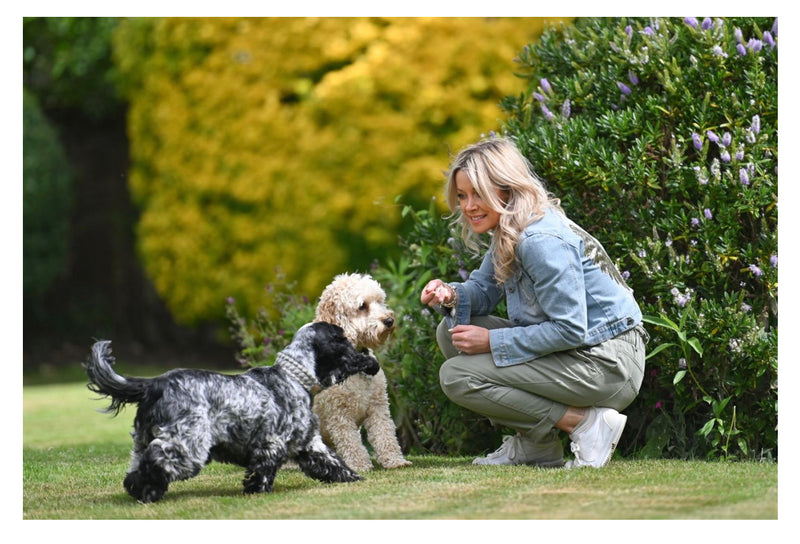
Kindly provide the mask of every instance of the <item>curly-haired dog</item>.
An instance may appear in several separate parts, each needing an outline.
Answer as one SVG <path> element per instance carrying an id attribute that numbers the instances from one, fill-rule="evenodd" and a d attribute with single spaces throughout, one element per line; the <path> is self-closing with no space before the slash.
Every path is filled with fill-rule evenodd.
<path id="1" fill-rule="evenodd" d="M 246 468 L 243 484 L 245 493 L 270 492 L 278 469 L 289 458 L 293 458 L 306 475 L 324 482 L 350 482 L 363 479 L 322 442 L 318 429 L 318 421 L 312 411 L 312 395 L 317 389 L 331 386 L 356 373 L 376 374 L 380 366 L 374 357 L 356 351 L 338 326 L 325 323 L 311 323 L 300 328 L 289 345 L 279 353 L 273 366 L 255 368 L 236 376 L 201 370 L 177 369 L 154 378 L 124 377 L 113 372 L 110 341 L 97 342 L 85 367 L 90 380 L 89 389 L 112 399 L 107 411 L 116 415 L 127 402 L 139 404 L 134 422 L 132 462 L 123 484 L 129 494 L 141 502 L 153 502 L 162 498 L 170 482 L 192 478 L 211 460 L 237 464 Z"/>
<path id="2" fill-rule="evenodd" d="M 361 427 L 365 427 L 368 442 L 372 445 L 378 463 L 385 468 L 395 468 L 412 464 L 404 458 L 397 437 L 396 428 L 390 414 L 385 373 L 381 370 L 373 376 L 358 374 L 321 393 L 315 398 L 314 409 L 320 420 L 320 429 L 324 441 L 335 449 L 345 462 L 355 470 L 361 472 L 370 470 L 373 466 L 368 451 L 362 442 Z M 342 327 L 347 337 L 358 349 L 369 350 L 379 347 L 393 333 L 395 323 L 394 314 L 385 304 L 386 295 L 380 284 L 369 275 L 355 274 L 343 274 L 338 276 L 324 289 L 317 307 L 315 320 L 332 323 Z"/>

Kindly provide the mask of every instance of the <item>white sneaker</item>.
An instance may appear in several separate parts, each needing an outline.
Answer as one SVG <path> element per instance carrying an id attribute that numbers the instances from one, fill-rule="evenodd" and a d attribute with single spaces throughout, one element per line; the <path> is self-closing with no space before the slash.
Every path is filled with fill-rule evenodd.
<path id="1" fill-rule="evenodd" d="M 517 465 L 524 464 L 545 467 L 560 467 L 564 465 L 563 456 L 563 448 L 555 433 L 543 441 L 536 442 L 518 433 L 514 435 L 504 437 L 503 442 L 498 450 L 483 457 L 474 459 L 473 464 L 478 465 Z"/>
<path id="2" fill-rule="evenodd" d="M 580 431 L 576 430 L 570 435 L 571 443 L 570 447 L 575 456 L 574 460 L 567 463 L 566 468 L 575 468 L 585 466 L 599 468 L 605 466 L 610 460 L 625 426 L 628 417 L 610 408 L 589 408 L 586 413 L 586 427 Z"/>

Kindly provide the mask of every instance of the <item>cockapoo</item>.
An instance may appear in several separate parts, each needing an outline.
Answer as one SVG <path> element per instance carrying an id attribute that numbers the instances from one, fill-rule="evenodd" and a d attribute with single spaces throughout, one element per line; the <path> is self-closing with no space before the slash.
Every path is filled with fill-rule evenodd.
<path id="1" fill-rule="evenodd" d="M 112 399 L 107 411 L 116 415 L 125 404 L 139 404 L 134 422 L 132 462 L 123 484 L 129 494 L 143 503 L 159 501 L 167 490 L 169 483 L 194 477 L 211 460 L 245 466 L 244 493 L 272 492 L 276 472 L 287 459 L 292 458 L 308 476 L 324 482 L 350 482 L 363 479 L 324 444 L 318 430 L 318 421 L 312 410 L 312 396 L 318 389 L 332 386 L 355 374 L 374 375 L 381 369 L 375 357 L 357 351 L 338 326 L 326 323 L 311 323 L 300 328 L 289 345 L 279 353 L 273 366 L 254 368 L 239 375 L 227 375 L 205 370 L 177 369 L 154 378 L 125 377 L 114 372 L 109 340 L 95 343 L 85 368 L 89 377 L 89 389 Z"/>
<path id="2" fill-rule="evenodd" d="M 357 374 L 317 395 L 314 402 L 314 411 L 320 419 L 320 430 L 324 441 L 335 450 L 350 467 L 359 472 L 371 470 L 373 466 L 369 453 L 362 441 L 361 431 L 362 425 L 366 430 L 366 438 L 373 449 L 378 463 L 385 468 L 394 468 L 412 465 L 403 456 L 398 440 L 396 427 L 390 413 L 386 377 L 382 369 L 374 375 Z M 340 274 L 323 290 L 316 310 L 315 321 L 332 323 L 342 327 L 347 338 L 360 350 L 371 350 L 380 346 L 389 338 L 395 327 L 394 313 L 385 305 L 386 295 L 380 284 L 369 275 L 355 274 Z"/>

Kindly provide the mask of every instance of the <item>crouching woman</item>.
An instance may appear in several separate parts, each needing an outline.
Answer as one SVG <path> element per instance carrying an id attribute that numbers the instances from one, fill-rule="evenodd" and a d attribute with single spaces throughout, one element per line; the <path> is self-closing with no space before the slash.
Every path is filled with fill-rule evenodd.
<path id="1" fill-rule="evenodd" d="M 440 370 L 441 388 L 452 401 L 514 431 L 494 453 L 474 460 L 475 464 L 525 464 L 551 467 L 565 465 L 559 430 L 569 434 L 574 459 L 567 463 L 567 467 L 601 467 L 608 464 L 628 419 L 621 412 L 637 397 L 643 376 L 647 334 L 641 323 L 642 314 L 632 294 L 599 242 L 565 216 L 558 200 L 549 195 L 511 139 L 493 138 L 476 143 L 460 152 L 451 164 L 445 189 L 448 204 L 461 226 L 464 239 L 474 247 L 474 236 L 491 232 L 491 244 L 481 264 L 463 283 L 447 283 L 435 278 L 424 287 L 420 300 L 445 315 L 437 330 L 437 342 L 446 359 Z M 508 320 L 491 315 L 500 301 L 505 298 Z"/>

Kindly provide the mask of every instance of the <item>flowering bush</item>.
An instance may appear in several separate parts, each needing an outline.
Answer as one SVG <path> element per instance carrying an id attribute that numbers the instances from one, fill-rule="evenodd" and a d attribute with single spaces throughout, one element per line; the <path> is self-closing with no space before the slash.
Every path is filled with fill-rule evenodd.
<path id="1" fill-rule="evenodd" d="M 510 117 L 506 127 L 574 219 L 602 240 L 633 288 L 650 324 L 652 354 L 640 398 L 630 410 L 623 451 L 641 450 L 642 455 L 768 457 L 777 455 L 777 20 L 769 19 L 578 19 L 574 25 L 547 31 L 540 41 L 523 49 L 519 57 L 520 70 L 529 81 L 528 92 L 502 102 Z"/>

